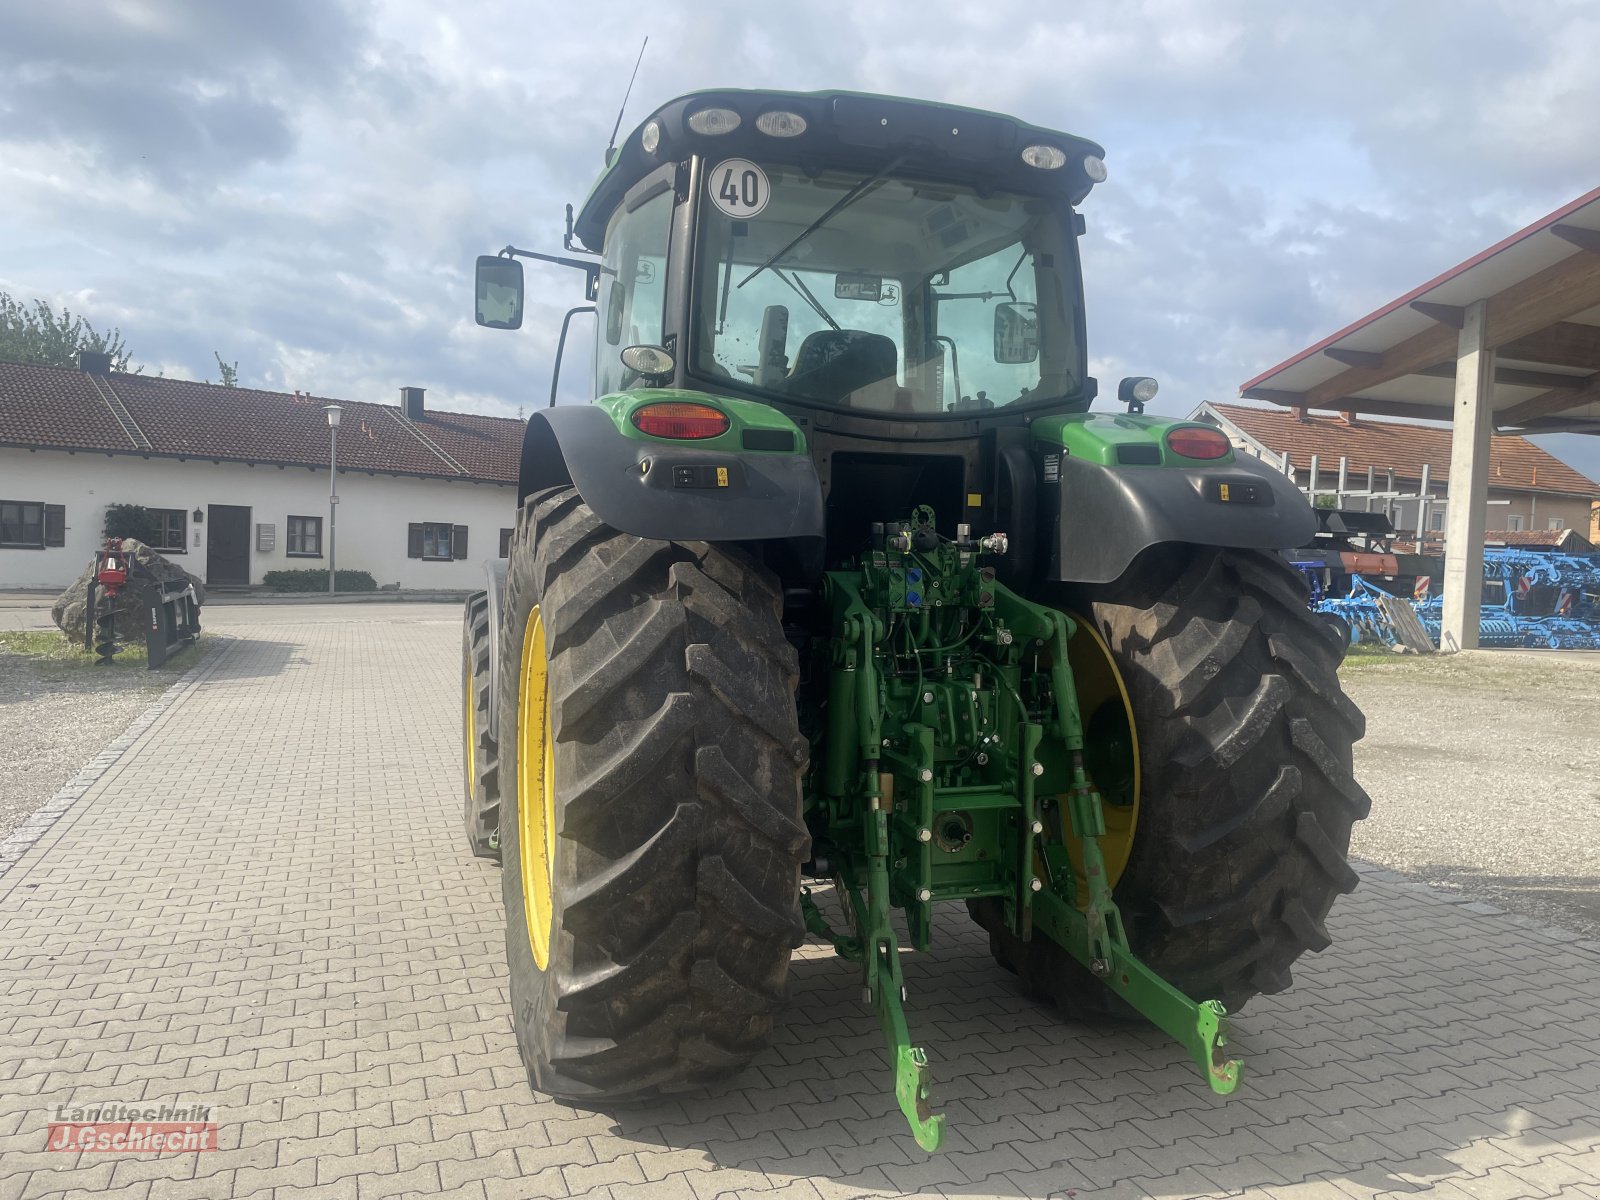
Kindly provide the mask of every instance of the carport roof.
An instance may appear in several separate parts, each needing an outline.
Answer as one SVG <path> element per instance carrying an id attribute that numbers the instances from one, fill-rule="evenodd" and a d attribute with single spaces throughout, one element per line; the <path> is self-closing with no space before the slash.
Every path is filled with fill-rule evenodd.
<path id="1" fill-rule="evenodd" d="M 1241 395 L 1293 407 L 1445 420 L 1451 417 L 1457 338 L 1465 306 L 1487 299 L 1488 341 L 1497 351 L 1497 371 L 1492 406 L 1497 427 L 1535 432 L 1571 431 L 1600 433 L 1600 187 L 1561 208 L 1244 383 Z"/>

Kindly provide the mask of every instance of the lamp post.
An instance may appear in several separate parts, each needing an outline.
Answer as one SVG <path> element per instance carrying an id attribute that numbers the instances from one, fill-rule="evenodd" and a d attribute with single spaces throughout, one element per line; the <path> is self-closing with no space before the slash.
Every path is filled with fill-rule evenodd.
<path id="1" fill-rule="evenodd" d="M 328 543 L 328 556 L 329 568 L 328 591 L 331 596 L 336 593 L 336 508 L 338 501 L 336 478 L 337 474 L 337 433 L 342 415 L 342 407 L 336 403 L 323 406 L 330 430 L 330 477 Z"/>

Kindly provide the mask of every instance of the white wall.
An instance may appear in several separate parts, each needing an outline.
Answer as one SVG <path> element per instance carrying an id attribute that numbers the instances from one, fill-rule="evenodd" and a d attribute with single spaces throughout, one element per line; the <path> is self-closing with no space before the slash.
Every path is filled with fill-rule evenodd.
<path id="1" fill-rule="evenodd" d="M 0 589 L 66 587 L 90 561 L 100 543 L 105 507 L 116 502 L 192 512 L 216 503 L 251 507 L 250 578 L 256 584 L 269 569 L 327 568 L 328 471 L 101 454 L 31 451 L 0 447 L 0 500 L 63 504 L 66 509 L 66 546 L 46 549 L 0 549 Z M 397 583 L 407 589 L 469 590 L 479 585 L 483 560 L 498 556 L 499 530 L 514 525 L 516 488 L 510 486 L 341 472 L 338 479 L 337 568 L 367 570 L 380 585 Z M 428 561 L 407 558 L 407 524 L 425 520 L 469 527 L 468 558 L 457 561 Z M 323 517 L 324 558 L 289 557 L 286 553 L 288 515 Z M 206 579 L 206 526 L 186 520 L 187 552 L 170 556 L 191 573 Z M 273 550 L 257 551 L 257 525 L 274 525 Z"/>

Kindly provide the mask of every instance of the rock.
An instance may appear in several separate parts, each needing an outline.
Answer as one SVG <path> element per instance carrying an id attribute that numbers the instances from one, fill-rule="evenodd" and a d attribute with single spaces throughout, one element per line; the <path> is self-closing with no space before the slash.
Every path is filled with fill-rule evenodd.
<path id="1" fill-rule="evenodd" d="M 154 581 L 166 582 L 184 579 L 194 586 L 197 604 L 204 604 L 206 595 L 202 581 L 138 540 L 130 538 L 120 544 L 129 558 L 129 579 L 120 596 L 116 627 L 119 642 L 143 644 L 144 632 L 143 614 L 138 605 L 124 602 Z M 58 597 L 51 610 L 52 620 L 72 640 L 81 642 L 85 633 L 85 607 L 89 583 L 95 571 L 95 563 L 91 561 L 77 579 Z"/>

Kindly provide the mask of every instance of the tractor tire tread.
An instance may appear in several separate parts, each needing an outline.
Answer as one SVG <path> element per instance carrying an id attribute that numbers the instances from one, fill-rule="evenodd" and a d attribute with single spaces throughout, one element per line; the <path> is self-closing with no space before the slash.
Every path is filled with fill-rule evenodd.
<path id="1" fill-rule="evenodd" d="M 1116 655 L 1139 711 L 1162 711 L 1162 696 L 1174 697 L 1165 720 L 1140 735 L 1146 795 L 1172 798 L 1142 807 L 1139 838 L 1115 891 L 1134 949 L 1158 972 L 1196 999 L 1216 998 L 1233 1012 L 1256 994 L 1280 991 L 1291 983 L 1291 964 L 1303 954 L 1329 945 L 1324 920 L 1335 899 L 1356 883 L 1346 858 L 1351 825 L 1367 813 L 1370 802 L 1351 772 L 1351 747 L 1365 730 L 1360 713 L 1342 694 L 1336 672 L 1342 654 L 1306 604 L 1305 583 L 1270 551 L 1163 546 L 1147 554 L 1092 606 L 1097 625 Z M 1204 688 L 1190 682 L 1196 672 L 1207 677 Z"/>
<path id="2" fill-rule="evenodd" d="M 507 881 L 508 937 L 518 1042 L 533 1086 L 548 1094 L 592 1101 L 641 1100 L 710 1083 L 745 1064 L 765 1045 L 786 996 L 790 950 L 800 940 L 799 869 L 810 849 L 800 807 L 800 773 L 807 758 L 795 711 L 796 656 L 782 633 L 780 589 L 765 568 L 728 546 L 643 540 L 607 527 L 569 487 L 529 496 L 519 517 L 507 587 L 507 612 L 518 615 L 537 603 L 545 628 L 556 775 L 558 847 L 550 960 L 542 973 L 513 939 L 526 936 L 525 922 L 510 919 L 514 888 Z M 503 729 L 516 720 L 515 692 L 507 700 L 510 649 L 501 664 Z"/>

